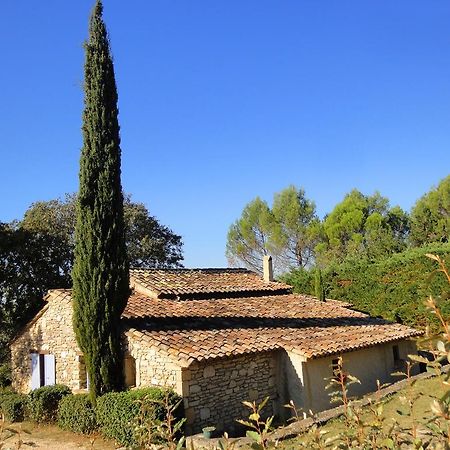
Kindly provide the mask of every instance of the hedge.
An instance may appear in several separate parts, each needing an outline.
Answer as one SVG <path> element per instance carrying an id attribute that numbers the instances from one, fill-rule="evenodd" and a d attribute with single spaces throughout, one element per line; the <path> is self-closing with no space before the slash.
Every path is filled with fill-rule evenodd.
<path id="1" fill-rule="evenodd" d="M 375 261 L 364 259 L 354 259 L 329 267 L 322 272 L 327 297 L 350 302 L 357 309 L 368 313 L 374 316 L 380 316 L 386 319 L 400 322 L 423 329 L 427 324 L 433 326 L 437 324 L 436 317 L 429 312 L 424 304 L 425 299 L 431 294 L 441 303 L 441 308 L 446 316 L 450 318 L 450 302 L 444 300 L 450 298 L 449 286 L 445 281 L 443 276 L 432 276 L 437 267 L 437 263 L 424 256 L 429 253 L 438 255 L 444 259 L 450 268 L 450 244 L 433 244 L 425 247 L 415 248 Z M 283 280 L 293 285 L 295 292 L 314 295 L 314 270 L 308 271 L 299 269 L 284 276 Z"/>
<path id="2" fill-rule="evenodd" d="M 19 394 L 12 392 L 2 392 L 0 395 L 0 410 L 3 415 L 7 421 L 12 422 L 19 422 L 23 421 L 26 415 L 28 404 L 28 396 L 24 394 Z"/>
<path id="3" fill-rule="evenodd" d="M 74 395 L 68 395 L 62 398 L 59 404 L 57 415 L 57 423 L 60 428 L 78 433 L 89 434 L 95 431 L 97 427 L 96 413 L 88 394 L 76 394 Z"/>
<path id="4" fill-rule="evenodd" d="M 116 440 L 119 444 L 129 447 L 136 445 L 136 437 L 135 430 L 138 418 L 143 419 L 139 401 L 145 399 L 160 401 L 164 400 L 166 391 L 162 388 L 150 387 L 148 388 L 138 389 L 122 392 L 108 393 L 98 398 L 96 408 L 97 418 L 102 434 L 107 437 Z M 165 412 L 164 406 L 155 404 L 154 408 L 151 412 L 147 410 L 145 414 L 163 420 Z M 181 398 L 171 390 L 170 395 L 170 403 L 174 406 Z"/>
<path id="5" fill-rule="evenodd" d="M 4 388 L 11 385 L 11 372 L 10 365 L 7 363 L 4 363 L 0 364 L 0 388 Z"/>
<path id="6" fill-rule="evenodd" d="M 71 394 L 71 390 L 66 385 L 58 385 L 46 386 L 34 390 L 29 393 L 29 415 L 32 420 L 39 423 L 44 422 L 54 422 L 57 417 L 58 406 L 63 397 Z"/>

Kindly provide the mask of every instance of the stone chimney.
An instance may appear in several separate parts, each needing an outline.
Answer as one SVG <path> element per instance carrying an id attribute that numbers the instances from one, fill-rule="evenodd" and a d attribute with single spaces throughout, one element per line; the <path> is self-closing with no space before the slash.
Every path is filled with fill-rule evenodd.
<path id="1" fill-rule="evenodd" d="M 266 254 L 263 258 L 263 277 L 265 282 L 269 282 L 273 281 L 273 274 L 272 257 Z"/>

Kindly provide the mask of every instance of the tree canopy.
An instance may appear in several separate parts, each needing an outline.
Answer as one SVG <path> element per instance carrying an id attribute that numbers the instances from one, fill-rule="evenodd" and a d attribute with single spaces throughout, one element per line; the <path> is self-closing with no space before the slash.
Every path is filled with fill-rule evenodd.
<path id="1" fill-rule="evenodd" d="M 406 247 L 409 227 L 409 217 L 400 207 L 390 207 L 389 200 L 378 193 L 367 196 L 356 190 L 352 190 L 331 212 L 323 221 L 321 241 L 316 247 L 317 256 L 325 265 L 335 261 L 342 261 L 349 257 L 360 257 L 377 258 L 389 254 L 401 251 Z"/>
<path id="2" fill-rule="evenodd" d="M 77 342 L 83 353 L 90 382 L 90 392 L 93 399 L 106 392 L 118 390 L 123 387 L 123 357 L 120 342 L 120 319 L 129 295 L 129 266 L 126 249 L 122 186 L 121 181 L 121 154 L 115 77 L 108 36 L 103 19 L 103 6 L 101 1 L 97 0 L 90 18 L 88 40 L 85 44 L 84 108 L 83 115 L 83 146 L 81 152 L 79 178 L 79 189 L 76 206 L 74 265 L 72 270 L 73 288 L 73 324 Z"/>
<path id="3" fill-rule="evenodd" d="M 441 242 L 445 243 L 450 241 L 450 174 L 439 183 L 437 187 L 432 189 L 417 201 L 411 212 L 411 240 L 414 245 L 421 245 L 436 242 Z"/>
<path id="4" fill-rule="evenodd" d="M 124 215 L 126 243 L 128 258 L 132 267 L 153 268 L 169 268 L 180 267 L 183 259 L 181 236 L 177 235 L 168 227 L 162 224 L 153 216 L 149 212 L 143 203 L 132 201 L 130 196 L 124 196 Z M 60 253 L 63 257 L 70 274 L 73 262 L 74 232 L 76 217 L 76 194 L 67 194 L 64 200 L 58 199 L 35 202 L 28 208 L 19 224 L 24 230 L 50 235 L 58 239 Z"/>
<path id="5" fill-rule="evenodd" d="M 273 232 L 274 217 L 269 207 L 266 202 L 257 197 L 245 206 L 241 216 L 235 223 L 231 225 L 228 232 L 226 253 L 229 260 L 232 264 L 237 264 L 240 260 L 246 266 L 258 272 L 262 272 L 262 263 L 264 255 L 270 254 L 271 248 L 271 235 Z"/>
<path id="6" fill-rule="evenodd" d="M 274 257 L 276 270 L 307 266 L 312 261 L 315 242 L 319 223 L 315 211 L 315 204 L 306 198 L 304 190 L 290 186 L 275 195 L 272 208 L 267 203 L 258 197 L 245 206 L 240 218 L 230 226 L 227 238 L 227 257 L 232 264 L 242 263 L 247 267 L 258 272 L 262 272 L 262 262 L 264 255 L 270 254 Z"/>

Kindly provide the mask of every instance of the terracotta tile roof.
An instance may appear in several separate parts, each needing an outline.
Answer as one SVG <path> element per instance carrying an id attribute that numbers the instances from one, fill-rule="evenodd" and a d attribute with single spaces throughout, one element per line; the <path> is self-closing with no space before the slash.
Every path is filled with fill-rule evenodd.
<path id="1" fill-rule="evenodd" d="M 123 316 L 126 333 L 130 338 L 141 341 L 158 348 L 169 355 L 181 365 L 186 366 L 195 361 L 200 361 L 213 358 L 280 349 L 284 349 L 311 358 L 321 357 L 421 335 L 421 332 L 400 324 L 392 323 L 349 309 L 346 303 L 332 300 L 321 302 L 313 297 L 292 294 L 259 296 L 246 298 L 226 298 L 183 301 L 151 298 L 134 292 L 130 297 Z M 45 299 L 49 301 L 57 301 L 69 307 L 71 298 L 71 290 L 51 290 Z"/>
<path id="2" fill-rule="evenodd" d="M 248 298 L 180 301 L 152 299 L 136 294 L 131 296 L 123 315 L 134 331 L 133 337 L 147 342 L 164 350 L 186 366 L 193 361 L 283 348 L 310 358 L 329 355 L 420 335 L 421 332 L 400 324 L 390 323 L 347 308 L 341 302 L 333 301 L 321 302 L 312 297 L 295 295 L 282 295 Z"/>
<path id="3" fill-rule="evenodd" d="M 266 282 L 257 274 L 246 269 L 131 269 L 130 274 L 130 283 L 135 290 L 151 297 L 185 299 L 195 298 L 228 297 L 252 294 L 285 293 L 291 292 L 291 286 L 277 282 Z"/>

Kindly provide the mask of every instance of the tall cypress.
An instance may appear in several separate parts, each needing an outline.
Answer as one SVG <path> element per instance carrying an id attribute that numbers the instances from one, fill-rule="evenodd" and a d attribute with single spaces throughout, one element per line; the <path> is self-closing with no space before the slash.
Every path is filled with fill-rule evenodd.
<path id="1" fill-rule="evenodd" d="M 102 17 L 103 7 L 101 0 L 97 0 L 90 18 L 89 37 L 85 45 L 85 66 L 83 126 L 83 147 L 81 151 L 77 210 L 75 258 L 72 275 L 73 285 L 74 328 L 78 344 L 83 352 L 90 383 L 90 391 L 93 398 L 106 392 L 120 389 L 123 384 L 122 359 L 120 343 L 120 317 L 125 307 L 129 291 L 129 269 L 126 254 L 123 209 L 123 197 L 120 174 L 121 157 L 116 84 L 107 31 Z"/>
<path id="2" fill-rule="evenodd" d="M 325 301 L 325 291 L 323 283 L 322 273 L 321 269 L 317 267 L 315 273 L 315 294 L 317 298 L 321 301 Z"/>

